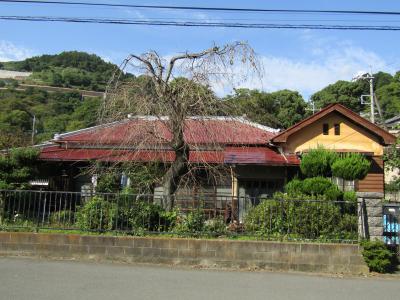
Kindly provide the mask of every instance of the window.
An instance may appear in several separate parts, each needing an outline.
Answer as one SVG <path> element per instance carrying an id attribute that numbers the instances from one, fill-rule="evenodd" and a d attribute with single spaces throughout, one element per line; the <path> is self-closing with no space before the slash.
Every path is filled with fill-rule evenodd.
<path id="1" fill-rule="evenodd" d="M 325 123 L 323 125 L 323 135 L 328 135 L 329 133 L 329 124 Z"/>
<path id="2" fill-rule="evenodd" d="M 340 135 L 340 124 L 334 124 L 334 131 L 335 135 Z"/>

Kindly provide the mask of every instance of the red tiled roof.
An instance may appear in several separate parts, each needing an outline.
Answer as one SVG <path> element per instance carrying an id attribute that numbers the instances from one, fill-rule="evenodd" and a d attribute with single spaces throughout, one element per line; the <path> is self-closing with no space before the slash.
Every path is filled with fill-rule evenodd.
<path id="1" fill-rule="evenodd" d="M 151 120 L 143 118 L 134 118 L 123 121 L 103 126 L 95 127 L 66 134 L 60 135 L 59 142 L 68 142 L 90 144 L 115 145 L 125 145 L 132 144 L 132 141 L 145 141 L 150 144 L 157 143 L 165 143 L 170 141 L 172 136 L 167 126 L 167 121 L 155 120 Z M 237 118 L 214 118 L 210 117 L 205 119 L 187 119 L 184 130 L 185 140 L 190 144 L 266 144 L 272 137 L 276 135 L 277 131 L 266 127 Z"/>
<path id="2" fill-rule="evenodd" d="M 56 145 L 52 145 L 42 149 L 40 156 L 40 160 L 51 161 L 84 161 L 97 160 L 106 162 L 131 161 L 142 162 L 151 161 L 172 162 L 175 157 L 173 151 L 150 151 L 146 150 L 140 151 L 104 149 L 66 149 Z M 189 161 L 193 163 L 209 163 L 216 164 L 220 163 L 237 164 L 283 165 L 296 165 L 300 163 L 298 159 L 295 155 L 284 156 L 272 149 L 265 147 L 229 147 L 224 150 L 216 151 L 190 151 Z"/>
<path id="3" fill-rule="evenodd" d="M 97 160 L 106 162 L 131 161 L 142 162 L 153 161 L 172 162 L 175 157 L 173 151 L 150 151 L 146 150 L 136 151 L 123 150 L 105 149 L 65 149 L 57 145 L 54 145 L 43 148 L 40 154 L 40 159 L 47 161 L 84 161 Z M 189 161 L 194 163 L 196 162 L 223 163 L 223 151 L 190 151 Z"/>
<path id="4" fill-rule="evenodd" d="M 51 144 L 42 148 L 40 158 L 47 161 L 85 161 L 96 160 L 112 162 L 123 161 L 153 161 L 172 162 L 175 158 L 174 152 L 165 147 L 155 150 L 149 150 L 156 144 L 168 144 L 172 136 L 164 120 L 137 117 L 123 121 L 81 130 L 61 135 Z M 297 157 L 285 157 L 273 149 L 268 147 L 267 143 L 277 132 L 276 130 L 238 118 L 209 117 L 211 118 L 191 118 L 186 121 L 184 133 L 186 140 L 192 147 L 188 161 L 195 163 L 220 163 L 243 164 L 276 164 L 285 165 L 298 164 Z M 146 150 L 131 149 L 135 140 L 144 141 Z M 207 144 L 213 145 L 218 144 L 217 148 L 207 147 Z"/>

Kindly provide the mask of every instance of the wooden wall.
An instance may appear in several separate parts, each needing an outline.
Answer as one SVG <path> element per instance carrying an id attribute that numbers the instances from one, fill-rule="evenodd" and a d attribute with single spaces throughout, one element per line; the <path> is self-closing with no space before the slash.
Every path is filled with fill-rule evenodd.
<path id="1" fill-rule="evenodd" d="M 384 192 L 384 164 L 382 156 L 372 156 L 371 159 L 371 168 L 369 172 L 366 177 L 362 180 L 358 181 L 356 189 L 360 192 Z"/>

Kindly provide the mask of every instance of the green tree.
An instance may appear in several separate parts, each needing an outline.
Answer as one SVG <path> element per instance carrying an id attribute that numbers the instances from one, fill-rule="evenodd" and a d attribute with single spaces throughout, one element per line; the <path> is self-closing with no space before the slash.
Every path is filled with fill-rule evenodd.
<path id="1" fill-rule="evenodd" d="M 362 155 L 358 153 L 348 153 L 333 162 L 332 167 L 332 173 L 335 177 L 339 177 L 348 180 L 352 180 L 363 179 L 367 175 L 371 165 L 371 162 Z"/>
<path id="2" fill-rule="evenodd" d="M 332 164 L 338 159 L 338 155 L 334 152 L 326 149 L 322 147 L 319 147 L 315 149 L 311 149 L 306 153 L 302 156 L 300 166 L 301 171 L 305 176 L 310 177 L 322 176 L 323 177 L 328 177 L 332 176 Z"/>
<path id="3" fill-rule="evenodd" d="M 332 103 L 339 103 L 351 109 L 356 112 L 361 112 L 364 108 L 360 102 L 360 95 L 369 93 L 369 87 L 367 82 L 359 80 L 360 81 L 352 82 L 344 81 L 340 80 L 333 84 L 329 85 L 320 91 L 312 95 L 311 99 L 315 104 L 317 108 L 322 108 Z"/>

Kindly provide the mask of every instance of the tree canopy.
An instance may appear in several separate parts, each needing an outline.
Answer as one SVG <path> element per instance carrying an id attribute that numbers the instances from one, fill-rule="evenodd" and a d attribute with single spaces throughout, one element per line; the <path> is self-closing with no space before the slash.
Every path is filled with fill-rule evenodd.
<path id="1" fill-rule="evenodd" d="M 307 104 L 299 93 L 295 91 L 285 90 L 269 93 L 257 90 L 243 89 L 236 89 L 234 94 L 226 96 L 224 100 L 233 105 L 234 109 L 230 114 L 240 115 L 244 115 L 255 122 L 275 128 L 287 128 L 302 120 L 307 114 L 306 108 Z"/>

